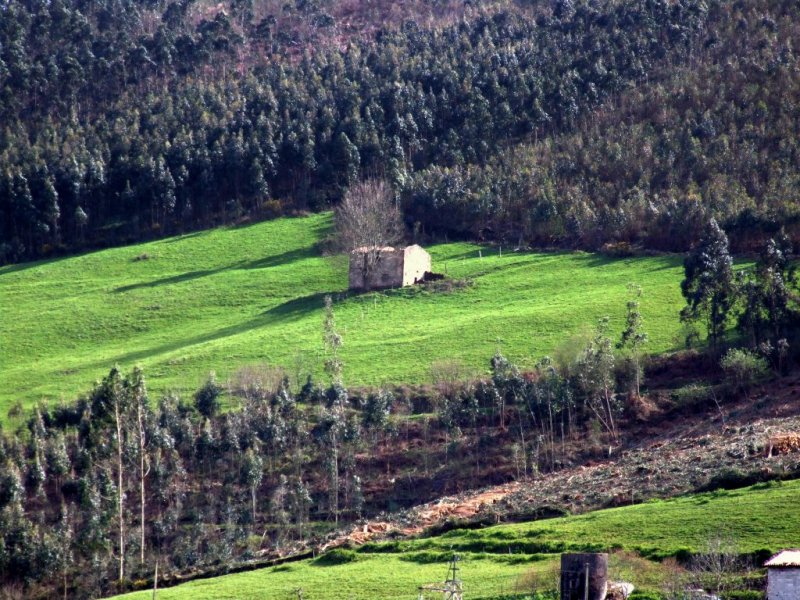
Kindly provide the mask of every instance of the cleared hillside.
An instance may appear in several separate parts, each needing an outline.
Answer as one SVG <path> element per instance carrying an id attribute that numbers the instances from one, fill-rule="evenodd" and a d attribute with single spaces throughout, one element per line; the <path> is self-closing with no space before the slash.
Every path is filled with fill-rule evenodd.
<path id="1" fill-rule="evenodd" d="M 721 533 L 735 542 L 739 553 L 750 553 L 794 544 L 800 533 L 800 524 L 794 516 L 800 481 L 759 485 L 735 491 L 723 491 L 594 512 L 576 516 L 474 530 L 456 530 L 437 537 L 365 546 L 354 555 L 352 562 L 330 566 L 321 561 L 304 561 L 257 571 L 198 581 L 159 591 L 159 597 L 166 599 L 196 598 L 283 599 L 302 587 L 304 598 L 323 600 L 389 598 L 416 598 L 416 585 L 444 579 L 447 557 L 456 551 L 464 555 L 463 578 L 470 598 L 497 598 L 504 594 L 524 591 L 523 573 L 532 571 L 548 574 L 562 549 L 625 550 L 654 552 L 662 555 L 675 555 L 685 550 L 702 552 L 712 537 Z M 627 573 L 642 587 L 657 585 L 658 574 L 649 573 L 639 564 L 636 574 Z M 131 599 L 150 597 L 151 592 L 140 592 L 119 597 Z M 617 573 L 627 566 L 623 561 L 614 561 Z"/>
<path id="2" fill-rule="evenodd" d="M 436 269 L 454 278 L 468 278 L 472 285 L 445 293 L 413 289 L 348 296 L 345 258 L 321 255 L 317 245 L 330 230 L 330 214 L 211 231 L 58 260 L 0 268 L 0 337 L 4 341 L 0 350 L 0 407 L 6 408 L 17 400 L 29 403 L 43 399 L 73 399 L 117 362 L 124 367 L 144 365 L 151 392 L 195 389 L 212 369 L 223 379 L 242 365 L 262 362 L 285 367 L 291 378 L 320 372 L 322 307 L 325 294 L 334 294 L 337 324 L 344 336 L 345 379 L 349 384 L 430 381 L 432 361 L 454 358 L 483 371 L 499 345 L 510 358 L 525 364 L 553 351 L 572 334 L 584 331 L 599 317 L 610 314 L 615 329 L 621 329 L 628 282 L 635 282 L 644 288 L 642 311 L 650 338 L 649 351 L 658 352 L 674 347 L 678 338 L 679 283 L 682 273 L 678 257 L 664 257 L 617 260 L 585 253 L 515 253 L 463 243 L 440 244 L 430 248 Z"/>

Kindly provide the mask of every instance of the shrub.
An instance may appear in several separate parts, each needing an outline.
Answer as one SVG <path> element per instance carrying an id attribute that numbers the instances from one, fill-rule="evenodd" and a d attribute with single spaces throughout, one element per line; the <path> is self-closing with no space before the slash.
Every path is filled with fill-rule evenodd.
<path id="1" fill-rule="evenodd" d="M 761 471 L 755 471 L 745 472 L 735 468 L 726 468 L 710 478 L 707 483 L 697 489 L 700 492 L 710 492 L 721 489 L 726 490 L 733 490 L 743 488 L 755 484 L 764 482 L 775 475 Z"/>
<path id="2" fill-rule="evenodd" d="M 329 566 L 345 564 L 357 561 L 358 559 L 358 555 L 354 550 L 342 548 L 336 548 L 318 557 L 314 562 L 315 564 L 323 566 Z"/>
<path id="3" fill-rule="evenodd" d="M 453 553 L 445 551 L 432 551 L 409 552 L 402 554 L 400 558 L 404 561 L 413 562 L 419 564 L 436 564 L 438 563 L 445 564 L 452 559 Z"/>
<path id="4" fill-rule="evenodd" d="M 630 257 L 634 255 L 633 249 L 630 243 L 626 241 L 620 241 L 616 242 L 609 242 L 603 245 L 601 249 L 601 252 L 613 258 L 621 258 Z"/>
<path id="5" fill-rule="evenodd" d="M 758 380 L 766 376 L 768 372 L 768 363 L 764 358 L 746 349 L 739 348 L 729 350 L 721 360 L 720 365 L 728 378 L 732 380 L 738 390 L 746 391 Z"/>
<path id="6" fill-rule="evenodd" d="M 208 378 L 201 388 L 194 394 L 195 406 L 199 413 L 205 417 L 210 419 L 219 411 L 220 407 L 219 397 L 222 393 L 222 389 L 216 382 L 215 374 L 211 372 Z"/>
<path id="7" fill-rule="evenodd" d="M 284 207 L 281 201 L 277 199 L 268 199 L 261 203 L 260 207 L 263 215 L 268 218 L 275 218 L 284 215 Z"/>
<path id="8" fill-rule="evenodd" d="M 707 402 L 712 398 L 713 388 L 707 385 L 701 385 L 696 383 L 692 383 L 676 389 L 671 392 L 671 397 L 678 407 L 690 406 L 698 404 L 703 404 Z"/>
<path id="9" fill-rule="evenodd" d="M 634 590 L 627 600 L 664 600 L 663 595 L 657 592 L 649 591 L 642 591 Z"/>
<path id="10" fill-rule="evenodd" d="M 764 592 L 753 590 L 746 590 L 742 591 L 731 591 L 722 594 L 722 600 L 764 600 L 765 596 Z"/>

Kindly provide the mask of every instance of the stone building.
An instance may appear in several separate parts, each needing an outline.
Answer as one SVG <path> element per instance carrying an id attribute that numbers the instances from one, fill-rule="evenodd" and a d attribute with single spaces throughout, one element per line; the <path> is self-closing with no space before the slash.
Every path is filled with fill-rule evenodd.
<path id="1" fill-rule="evenodd" d="M 800 600 L 800 550 L 783 550 L 768 560 L 764 565 L 768 570 L 768 577 L 767 600 Z"/>
<path id="2" fill-rule="evenodd" d="M 415 244 L 404 248 L 382 247 L 359 248 L 351 252 L 349 266 L 349 288 L 356 290 L 368 290 L 401 287 L 414 284 L 424 279 L 425 273 L 431 271 L 431 257 L 423 248 Z"/>

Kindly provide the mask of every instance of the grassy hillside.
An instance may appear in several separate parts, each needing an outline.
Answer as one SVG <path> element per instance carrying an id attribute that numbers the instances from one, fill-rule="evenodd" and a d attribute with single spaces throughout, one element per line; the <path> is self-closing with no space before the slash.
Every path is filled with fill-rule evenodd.
<path id="1" fill-rule="evenodd" d="M 464 243 L 441 244 L 430 248 L 436 270 L 473 280 L 472 286 L 447 293 L 411 289 L 348 296 L 345 258 L 321 256 L 317 244 L 330 230 L 329 214 L 202 232 L 156 242 L 108 250 L 70 258 L 0 268 L 0 365 L 0 415 L 17 399 L 27 404 L 42 399 L 72 399 L 117 362 L 124 367 L 143 364 L 151 391 L 195 389 L 211 369 L 223 378 L 242 365 L 262 362 L 285 367 L 291 376 L 319 370 L 323 296 L 330 293 L 340 297 L 335 306 L 337 325 L 343 334 L 346 383 L 416 382 L 429 379 L 431 362 L 443 358 L 457 358 L 473 368 L 484 369 L 499 344 L 507 355 L 524 364 L 552 351 L 571 334 L 587 329 L 602 315 L 611 315 L 615 328 L 620 330 L 628 282 L 638 283 L 646 292 L 641 306 L 653 353 L 675 346 L 678 330 L 680 259 L 673 257 L 615 260 L 584 253 L 511 253 Z"/>
<path id="2" fill-rule="evenodd" d="M 470 598 L 496 598 L 516 590 L 522 581 L 522 574 L 532 570 L 547 573 L 552 567 L 561 548 L 590 549 L 620 548 L 658 555 L 673 555 L 684 549 L 702 551 L 709 538 L 718 533 L 735 540 L 740 552 L 752 552 L 766 548 L 775 549 L 793 545 L 800 536 L 800 523 L 795 517 L 800 480 L 780 484 L 762 485 L 735 491 L 724 491 L 595 512 L 577 516 L 522 524 L 496 526 L 480 530 L 456 531 L 434 538 L 371 545 L 362 549 L 354 562 L 332 566 L 307 561 L 241 574 L 194 582 L 159 592 L 159 598 L 166 600 L 189 598 L 259 598 L 267 600 L 290 598 L 295 590 L 303 588 L 303 598 L 325 600 L 368 599 L 381 597 L 414 599 L 416 585 L 444 578 L 446 557 L 453 551 L 464 553 L 463 578 Z M 121 596 L 130 600 L 149 598 L 149 591 Z M 653 585 L 651 572 L 647 582 L 633 578 L 639 586 Z M 554 555 L 529 554 L 550 550 Z"/>

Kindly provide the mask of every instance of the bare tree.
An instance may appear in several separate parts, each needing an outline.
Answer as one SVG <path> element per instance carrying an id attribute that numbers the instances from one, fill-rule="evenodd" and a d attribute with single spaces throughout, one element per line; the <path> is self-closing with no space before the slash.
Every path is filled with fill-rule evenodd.
<path id="1" fill-rule="evenodd" d="M 403 226 L 400 212 L 393 198 L 393 192 L 389 184 L 384 180 L 370 179 L 355 184 L 349 188 L 336 211 L 335 222 L 339 244 L 346 251 L 351 252 L 357 249 L 361 249 L 362 271 L 362 279 L 366 284 L 375 268 L 381 259 L 381 254 L 385 248 L 400 241 L 403 236 Z"/>
<path id="2" fill-rule="evenodd" d="M 728 590 L 733 575 L 745 567 L 739 557 L 736 540 L 733 536 L 725 532 L 717 532 L 709 536 L 704 550 L 693 557 L 692 565 L 693 582 L 697 586 L 717 594 Z"/>

